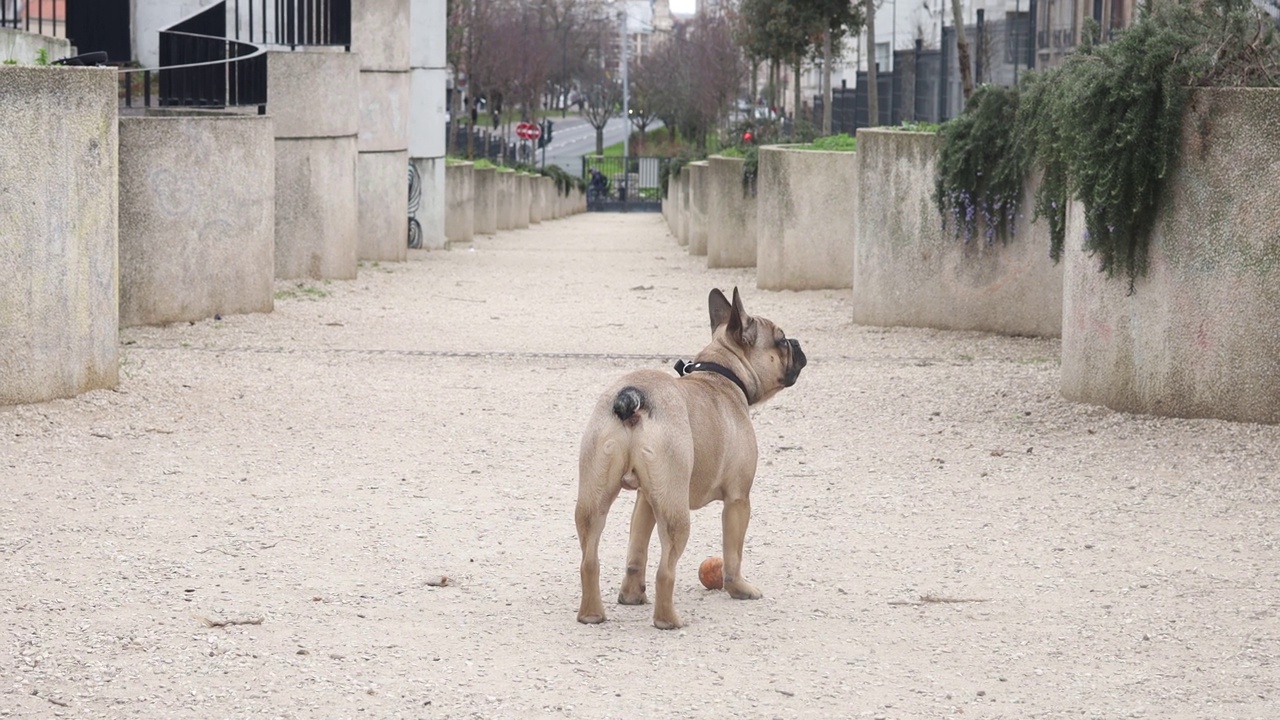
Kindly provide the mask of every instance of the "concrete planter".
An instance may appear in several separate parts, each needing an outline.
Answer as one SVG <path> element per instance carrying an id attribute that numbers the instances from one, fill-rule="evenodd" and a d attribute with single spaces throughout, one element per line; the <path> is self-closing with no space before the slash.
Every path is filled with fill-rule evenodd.
<path id="1" fill-rule="evenodd" d="M 677 216 L 677 228 L 676 237 L 679 245 L 687 246 L 689 241 L 691 210 L 690 172 L 688 164 L 681 169 L 680 175 Z"/>
<path id="2" fill-rule="evenodd" d="M 496 175 L 497 230 L 510 230 L 515 228 L 515 213 L 517 205 L 517 184 L 516 173 L 511 169 L 499 168 Z"/>
<path id="3" fill-rule="evenodd" d="M 379 0 L 360 4 L 352 16 L 351 48 L 360 60 L 359 86 L 358 183 L 358 256 L 360 260 L 381 261 L 404 261 L 407 257 L 408 210 L 405 178 L 408 161 L 408 139 L 410 96 L 410 0 Z"/>
<path id="4" fill-rule="evenodd" d="M 494 167 L 478 168 L 473 169 L 474 195 L 474 234 L 490 235 L 495 234 L 498 228 L 498 172 Z"/>
<path id="5" fill-rule="evenodd" d="M 349 279 L 356 277 L 358 236 L 357 141 L 359 118 L 359 57 L 350 53 L 314 52 L 272 52 L 268 54 L 268 99 L 275 135 L 275 272 L 278 279 L 303 278 Z M 406 165 L 398 167 L 396 191 L 402 193 Z"/>
<path id="6" fill-rule="evenodd" d="M 528 228 L 531 221 L 531 210 L 533 195 L 533 188 L 534 176 L 524 173 L 516 173 L 516 186 L 514 216 L 514 227 L 518 229 Z"/>
<path id="7" fill-rule="evenodd" d="M 984 331 L 1012 335 L 1059 337 L 1062 330 L 1062 269 L 1050 260 L 1047 222 L 1032 223 L 1034 188 L 1029 188 L 1022 201 L 1022 217 L 1008 241 L 958 238 L 950 227 L 945 229 L 933 198 L 938 151 L 936 134 L 865 128 L 858 131 L 858 216 L 852 279 L 853 320 L 858 324 Z"/>
<path id="8" fill-rule="evenodd" d="M 40 402 L 118 385 L 118 144 L 116 72 L 112 69 L 0 66 L 0 117 L 4 117 L 0 153 L 0 172 L 7 173 L 0 195 L 0 405 Z"/>
<path id="9" fill-rule="evenodd" d="M 188 116 L 166 116 L 154 117 L 122 117 L 119 123 L 120 161 L 120 323 L 122 327 L 199 320 L 220 315 L 273 310 L 275 229 L 275 169 L 273 120 L 266 116 L 197 114 Z"/>
<path id="10" fill-rule="evenodd" d="M 757 258 L 757 199 L 754 193 L 743 186 L 743 171 L 746 161 L 742 159 L 714 156 L 708 159 L 708 171 L 707 264 L 708 268 L 730 268 L 755 267 Z"/>
<path id="11" fill-rule="evenodd" d="M 472 242 L 474 234 L 475 199 L 474 166 L 469 161 L 460 163 L 451 163 L 446 166 L 446 204 L 445 227 L 446 240 L 451 243 L 456 242 Z"/>
<path id="12" fill-rule="evenodd" d="M 1149 271 L 1135 283 L 1131 294 L 1125 277 L 1107 278 L 1081 248 L 1084 224 L 1082 208 L 1072 207 L 1068 218 L 1065 275 L 1061 389 L 1066 398 L 1128 412 L 1272 423 L 1280 422 L 1280 239 L 1280 206 L 1275 200 L 1276 158 L 1280 157 L 1280 89 L 1200 89 L 1193 92 L 1183 123 L 1179 163 L 1172 170 L 1149 251 Z"/>
<path id="13" fill-rule="evenodd" d="M 675 173 L 668 178 L 667 196 L 663 201 L 663 208 L 666 216 L 668 229 L 671 235 L 679 241 L 679 230 L 682 198 L 682 173 Z"/>
<path id="14" fill-rule="evenodd" d="M 799 150 L 779 145 L 760 148 L 758 173 L 757 284 L 760 289 L 795 290 L 847 288 L 852 284 L 853 260 L 857 221 L 858 153 Z"/>
<path id="15" fill-rule="evenodd" d="M 705 256 L 707 252 L 707 234 L 709 191 L 709 165 L 706 160 L 688 164 L 690 196 L 689 205 L 690 211 L 688 237 L 688 253 L 694 256 Z"/>

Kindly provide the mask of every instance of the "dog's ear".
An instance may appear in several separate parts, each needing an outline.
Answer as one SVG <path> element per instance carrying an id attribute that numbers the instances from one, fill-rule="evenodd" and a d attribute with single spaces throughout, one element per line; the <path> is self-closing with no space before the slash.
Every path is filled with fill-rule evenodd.
<path id="1" fill-rule="evenodd" d="M 756 322 L 747 314 L 736 286 L 733 291 L 733 298 L 732 309 L 728 320 L 727 333 L 732 338 L 741 346 L 746 347 L 754 344 L 756 337 Z"/>
<path id="2" fill-rule="evenodd" d="M 717 328 L 729 322 L 730 317 L 733 313 L 734 308 L 720 289 L 716 288 L 710 292 L 708 302 L 710 317 L 711 329 L 713 334 Z"/>

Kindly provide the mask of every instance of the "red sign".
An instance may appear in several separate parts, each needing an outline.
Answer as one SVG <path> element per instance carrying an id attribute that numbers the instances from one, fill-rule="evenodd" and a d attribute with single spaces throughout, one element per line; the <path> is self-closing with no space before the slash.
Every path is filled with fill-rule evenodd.
<path id="1" fill-rule="evenodd" d="M 516 125 L 516 133 L 519 138 L 526 140 L 536 140 L 541 136 L 542 132 L 539 125 L 525 122 L 522 122 Z"/>

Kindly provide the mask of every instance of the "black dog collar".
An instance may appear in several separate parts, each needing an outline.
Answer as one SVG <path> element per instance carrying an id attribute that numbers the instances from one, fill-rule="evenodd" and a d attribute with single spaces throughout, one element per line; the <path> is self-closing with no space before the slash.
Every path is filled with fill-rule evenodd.
<path id="1" fill-rule="evenodd" d="M 724 366 L 711 362 L 700 362 L 686 363 L 682 360 L 677 360 L 674 367 L 680 376 L 684 376 L 690 373 L 699 371 L 716 373 L 730 380 L 740 388 L 750 405 L 749 395 L 745 385 L 737 375 Z"/>

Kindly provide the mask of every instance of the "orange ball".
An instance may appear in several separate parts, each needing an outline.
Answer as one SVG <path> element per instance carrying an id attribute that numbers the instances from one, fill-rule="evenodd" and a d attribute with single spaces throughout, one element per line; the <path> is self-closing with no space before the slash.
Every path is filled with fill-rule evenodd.
<path id="1" fill-rule="evenodd" d="M 712 556 L 705 559 L 701 564 L 699 568 L 699 579 L 705 588 L 713 590 L 722 589 L 724 585 L 723 570 L 723 560 L 719 557 Z"/>

